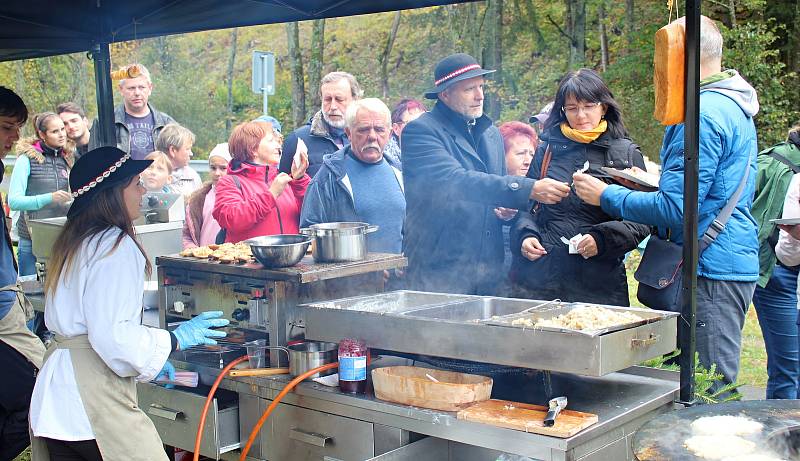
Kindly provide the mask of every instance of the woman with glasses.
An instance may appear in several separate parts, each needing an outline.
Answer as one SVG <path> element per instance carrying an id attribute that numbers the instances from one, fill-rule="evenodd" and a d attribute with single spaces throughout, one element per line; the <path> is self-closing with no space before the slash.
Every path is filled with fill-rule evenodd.
<path id="1" fill-rule="evenodd" d="M 510 276 L 513 296 L 535 299 L 588 302 L 625 306 L 629 305 L 626 275 L 623 263 L 624 255 L 649 234 L 649 228 L 644 225 L 614 219 L 603 212 L 600 207 L 589 205 L 572 193 L 558 204 L 548 205 L 533 202 L 530 210 L 521 213 L 512 231 L 511 244 L 513 258 Z M 526 177 L 537 179 L 546 177 L 572 184 L 572 175 L 577 171 L 585 171 L 595 176 L 610 180 L 601 167 L 623 169 L 633 167 L 645 168 L 644 160 L 638 146 L 629 139 L 619 106 L 606 85 L 597 73 L 589 69 L 581 69 L 569 73 L 561 80 L 553 106 L 540 137 L 541 141 Z"/>

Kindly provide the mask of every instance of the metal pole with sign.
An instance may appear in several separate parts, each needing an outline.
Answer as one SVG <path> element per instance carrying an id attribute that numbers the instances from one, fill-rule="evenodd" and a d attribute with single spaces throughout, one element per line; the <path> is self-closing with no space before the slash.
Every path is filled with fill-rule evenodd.
<path id="1" fill-rule="evenodd" d="M 272 52 L 253 51 L 252 62 L 252 92 L 263 95 L 263 114 L 268 116 L 268 95 L 274 95 L 275 89 L 275 58 Z"/>

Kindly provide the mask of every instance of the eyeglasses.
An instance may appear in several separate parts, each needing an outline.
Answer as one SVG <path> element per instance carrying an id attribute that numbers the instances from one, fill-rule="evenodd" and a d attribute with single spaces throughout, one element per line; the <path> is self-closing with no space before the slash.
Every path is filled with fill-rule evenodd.
<path id="1" fill-rule="evenodd" d="M 573 115 L 578 114 L 581 110 L 585 113 L 590 112 L 603 104 L 600 102 L 594 102 L 592 103 L 562 106 L 562 110 L 566 113 Z"/>

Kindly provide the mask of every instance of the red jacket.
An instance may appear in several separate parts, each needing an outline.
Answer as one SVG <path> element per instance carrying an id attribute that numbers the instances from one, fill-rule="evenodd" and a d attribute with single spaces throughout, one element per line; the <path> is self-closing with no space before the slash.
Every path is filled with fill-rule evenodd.
<path id="1" fill-rule="evenodd" d="M 212 215 L 223 229 L 227 229 L 226 242 L 237 242 L 258 236 L 280 234 L 297 234 L 299 230 L 299 218 L 305 193 L 311 179 L 307 174 L 298 180 L 292 180 L 276 200 L 268 190 L 278 172 L 277 168 L 247 163 L 243 163 L 236 169 L 232 161 L 228 168 L 228 174 L 220 179 L 216 187 L 216 200 Z M 238 179 L 238 186 L 234 179 Z"/>

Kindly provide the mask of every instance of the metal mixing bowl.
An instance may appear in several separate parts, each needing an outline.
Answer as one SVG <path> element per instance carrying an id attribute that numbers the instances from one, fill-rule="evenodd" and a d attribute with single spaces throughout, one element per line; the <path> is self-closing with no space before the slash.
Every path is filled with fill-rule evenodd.
<path id="1" fill-rule="evenodd" d="M 254 257 L 266 268 L 274 268 L 289 267 L 298 263 L 304 256 L 312 240 L 310 236 L 291 234 L 274 235 L 257 237 L 245 240 L 244 243 L 249 244 Z"/>

